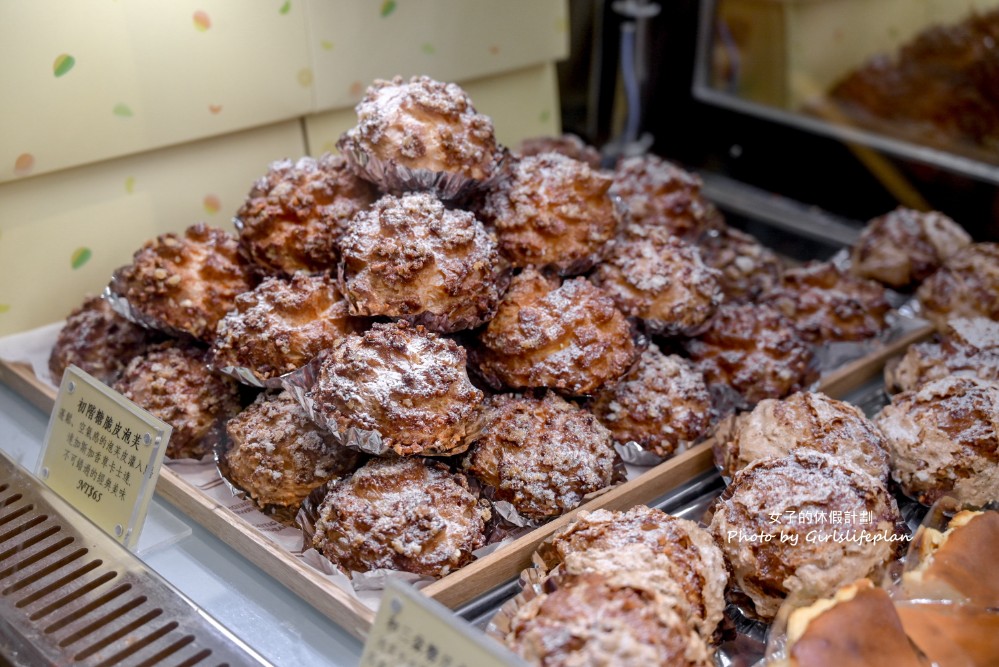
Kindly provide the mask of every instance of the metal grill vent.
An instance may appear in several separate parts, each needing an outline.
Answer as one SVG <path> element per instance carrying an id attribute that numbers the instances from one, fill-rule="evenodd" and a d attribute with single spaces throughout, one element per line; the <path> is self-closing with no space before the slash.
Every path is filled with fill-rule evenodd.
<path id="1" fill-rule="evenodd" d="M 6 456 L 0 456 L 0 649 L 13 664 L 36 665 L 41 664 L 148 667 L 171 667 L 260 665 L 262 660 L 160 577 L 31 476 L 17 468 Z"/>

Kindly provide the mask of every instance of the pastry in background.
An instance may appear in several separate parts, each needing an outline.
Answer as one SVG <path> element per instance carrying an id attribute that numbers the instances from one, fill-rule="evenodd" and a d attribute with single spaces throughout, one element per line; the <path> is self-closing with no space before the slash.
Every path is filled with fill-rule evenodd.
<path id="1" fill-rule="evenodd" d="M 874 421 L 886 437 L 891 455 L 893 477 L 900 485 L 905 494 L 928 506 L 946 494 L 964 503 L 983 504 L 999 497 L 999 401 L 999 385 L 967 377 L 947 376 L 893 396 L 890 403 L 875 416 Z"/>
<path id="2" fill-rule="evenodd" d="M 984 381 L 999 382 L 999 321 L 980 317 L 950 318 L 938 342 L 924 342 L 911 345 L 898 363 L 885 365 L 885 384 L 888 391 L 907 391 L 915 389 L 928 382 L 950 375 L 959 375 L 977 378 Z"/>
<path id="3" fill-rule="evenodd" d="M 526 269 L 513 279 L 494 317 L 479 335 L 480 346 L 474 351 L 475 361 L 480 373 L 489 384 L 498 389 L 554 388 L 570 395 L 587 395 L 623 375 L 631 365 L 637 354 L 629 323 L 607 294 L 583 278 L 572 278 L 561 282 L 558 278 L 546 276 L 535 269 Z"/>
<path id="4" fill-rule="evenodd" d="M 651 332 L 669 335 L 694 335 L 702 330 L 723 299 L 718 272 L 705 265 L 696 247 L 685 242 L 661 228 L 648 229 L 641 235 L 626 233 L 619 235 L 610 245 L 605 260 L 597 265 L 592 277 L 593 282 L 605 290 L 625 315 L 642 319 Z"/>
<path id="5" fill-rule="evenodd" d="M 899 207 L 892 211 L 869 221 L 851 248 L 849 272 L 858 277 L 875 280 L 894 288 L 904 288 L 921 282 L 939 268 L 951 255 L 972 242 L 970 235 L 952 219 L 936 211 L 923 212 L 903 207 Z"/>
<path id="6" fill-rule="evenodd" d="M 475 477 L 488 491 L 491 500 L 509 502 L 522 517 L 539 522 L 561 515 L 579 505 L 585 496 L 611 485 L 614 479 L 617 456 L 612 443 L 611 434 L 592 414 L 552 392 L 545 392 L 542 396 L 498 394 L 485 399 L 479 418 L 479 433 L 461 463 L 462 470 Z"/>
<path id="7" fill-rule="evenodd" d="M 337 147 L 345 156 L 355 173 L 378 186 L 383 191 L 397 193 L 412 190 L 431 190 L 443 199 L 453 199 L 478 187 L 495 175 L 502 165 L 505 154 L 496 141 L 492 119 L 476 111 L 467 93 L 457 84 L 440 82 L 425 76 L 414 76 L 408 81 L 398 76 L 390 80 L 375 80 L 356 107 L 357 124 L 338 139 Z"/>
<path id="8" fill-rule="evenodd" d="M 886 316 L 891 309 L 884 286 L 875 281 L 854 277 L 831 262 L 811 262 L 806 265 L 787 269 L 783 273 L 780 285 L 767 296 L 767 301 L 791 319 L 806 341 L 817 344 L 844 341 L 861 341 L 879 335 L 887 326 Z"/>
<path id="9" fill-rule="evenodd" d="M 567 133 L 557 136 L 545 136 L 531 137 L 523 140 L 517 153 L 520 157 L 552 152 L 558 153 L 587 164 L 595 170 L 601 169 L 601 154 L 595 147 L 584 142 L 578 135 Z"/>
<path id="10" fill-rule="evenodd" d="M 972 317 L 979 316 L 999 321 L 999 243 L 974 243 L 961 249 L 948 258 L 942 267 L 922 283 L 916 293 L 922 308 L 922 315 L 932 322 L 939 331 L 945 331 L 947 320 L 957 317 Z"/>
<path id="11" fill-rule="evenodd" d="M 443 333 L 477 327 L 492 318 L 499 301 L 506 272 L 493 237 L 470 212 L 445 208 L 439 199 L 430 193 L 420 192 L 400 196 L 386 195 L 352 220 L 350 229 L 341 240 L 342 262 L 340 268 L 341 283 L 354 315 L 400 317 Z"/>
<path id="12" fill-rule="evenodd" d="M 285 508 L 296 510 L 312 490 L 331 480 L 349 473 L 360 464 L 360 454 L 342 446 L 332 434 L 314 423 L 302 407 L 288 391 L 261 393 L 254 402 L 227 422 L 226 429 L 230 442 L 223 455 L 230 480 L 249 495 L 260 508 Z"/>
<path id="13" fill-rule="evenodd" d="M 108 288 L 111 298 L 126 301 L 132 316 L 143 324 L 170 333 L 186 334 L 209 344 L 214 338 L 218 322 L 234 305 L 236 296 L 253 288 L 254 284 L 250 266 L 239 252 L 236 238 L 220 229 L 198 223 L 186 229 L 183 234 L 167 233 L 145 243 L 134 255 L 132 263 L 116 271 Z"/>
<path id="14" fill-rule="evenodd" d="M 765 304 L 721 304 L 706 331 L 683 342 L 689 357 L 703 374 L 711 391 L 731 391 L 742 406 L 751 406 L 766 398 L 779 398 L 803 389 L 812 379 L 812 348 L 801 336 L 791 320 L 774 308 Z"/>
<path id="15" fill-rule="evenodd" d="M 709 226 L 716 211 L 701 195 L 702 179 L 653 154 L 626 157 L 619 161 L 614 170 L 614 181 L 611 194 L 621 198 L 629 213 L 629 230 L 640 235 L 644 230 L 664 229 L 671 234 L 690 241 L 697 239 Z"/>
<path id="16" fill-rule="evenodd" d="M 543 153 L 538 155 L 516 158 L 508 168 L 506 175 L 485 195 L 478 208 L 483 221 L 495 229 L 500 249 L 515 267 L 553 268 L 562 275 L 582 274 L 593 267 L 604 255 L 607 243 L 617 232 L 621 215 L 618 205 L 608 193 L 612 183 L 611 177 L 581 162 L 557 153 Z"/>
<path id="17" fill-rule="evenodd" d="M 618 381 L 598 391 L 586 407 L 610 430 L 615 443 L 637 442 L 644 450 L 665 458 L 695 442 L 706 432 L 711 420 L 711 398 L 702 374 L 687 360 L 677 355 L 665 355 L 655 344 L 649 344 L 642 352 L 634 366 Z"/>
<path id="18" fill-rule="evenodd" d="M 314 385 L 305 392 L 305 401 L 312 404 L 312 417 L 353 445 L 373 437 L 381 440 L 375 453 L 394 452 L 399 455 L 450 455 L 464 452 L 473 433 L 474 421 L 484 394 L 470 383 L 466 370 L 466 351 L 455 342 L 404 321 L 384 324 L 377 323 L 362 334 L 351 334 L 341 339 L 319 363 Z"/>
<path id="19" fill-rule="evenodd" d="M 860 578 L 875 576 L 897 556 L 902 539 L 901 517 L 895 501 L 883 482 L 824 454 L 800 451 L 785 457 L 760 459 L 738 472 L 716 503 L 710 528 L 732 572 L 732 584 L 748 596 L 758 616 L 765 620 L 773 619 L 787 595 L 793 594 L 803 603 L 833 594 L 839 587 Z"/>
<path id="20" fill-rule="evenodd" d="M 783 265 L 777 254 L 764 246 L 753 237 L 718 220 L 712 224 L 697 238 L 696 245 L 705 264 L 719 272 L 718 279 L 725 301 L 756 302 L 763 295 L 775 288 L 780 282 Z"/>
<path id="21" fill-rule="evenodd" d="M 212 349 L 211 362 L 215 369 L 230 373 L 243 368 L 258 382 L 265 382 L 301 367 L 342 338 L 358 329 L 359 324 L 348 315 L 348 306 L 332 277 L 323 275 L 312 276 L 299 272 L 288 278 L 268 277 L 255 288 L 236 297 L 235 306 L 220 322 Z"/>
<path id="22" fill-rule="evenodd" d="M 883 434 L 856 406 L 831 398 L 823 393 L 803 391 L 794 393 L 782 399 L 763 399 L 751 411 L 732 418 L 730 428 L 719 427 L 715 440 L 715 455 L 723 474 L 730 477 L 756 460 L 771 457 L 782 457 L 796 451 L 814 451 L 834 456 L 844 463 L 887 482 L 890 470 L 887 443 Z"/>
<path id="23" fill-rule="evenodd" d="M 199 459 L 211 454 L 226 438 L 225 423 L 240 411 L 241 407 L 238 383 L 231 378 L 211 371 L 207 364 L 207 352 L 201 348 L 182 341 L 168 341 L 151 347 L 144 353 L 133 358 L 112 388 L 170 425 L 173 429 L 165 456 L 172 459 L 192 458 Z"/>
<path id="24" fill-rule="evenodd" d="M 66 367 L 75 365 L 105 384 L 112 385 L 132 358 L 145 351 L 148 347 L 164 338 L 156 332 L 131 322 L 113 310 L 107 301 L 98 296 L 92 296 L 87 298 L 68 315 L 50 354 L 48 364 L 53 384 L 59 386 Z"/>
<path id="25" fill-rule="evenodd" d="M 334 481 L 319 508 L 311 546 L 346 572 L 365 572 L 381 569 L 397 570 L 433 577 L 441 577 L 473 560 L 473 551 L 485 545 L 485 523 L 491 518 L 488 504 L 471 493 L 464 475 L 450 472 L 444 464 L 418 458 L 375 458 L 347 477 Z"/>
<path id="26" fill-rule="evenodd" d="M 256 181 L 234 219 L 238 231 L 240 251 L 264 274 L 290 276 L 296 272 L 319 273 L 335 271 L 337 259 L 337 239 L 347 228 L 354 215 L 368 206 L 377 198 L 377 188 L 352 173 L 344 158 L 326 153 L 317 159 L 306 156 L 295 161 L 281 160 L 271 164 L 266 175 Z"/>

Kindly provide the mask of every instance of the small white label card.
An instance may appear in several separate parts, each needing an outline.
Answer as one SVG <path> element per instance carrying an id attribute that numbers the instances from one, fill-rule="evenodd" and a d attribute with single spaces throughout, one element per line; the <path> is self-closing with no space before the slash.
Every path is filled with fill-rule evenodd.
<path id="1" fill-rule="evenodd" d="M 134 549 L 146 515 L 172 429 L 167 424 L 75 366 L 70 366 L 64 374 L 49 423 L 37 474 L 50 488 L 127 548 Z"/>

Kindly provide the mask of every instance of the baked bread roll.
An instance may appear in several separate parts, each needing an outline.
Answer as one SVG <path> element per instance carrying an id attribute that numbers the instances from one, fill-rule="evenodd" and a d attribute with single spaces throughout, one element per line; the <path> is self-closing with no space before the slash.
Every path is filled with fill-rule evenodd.
<path id="1" fill-rule="evenodd" d="M 652 154 L 646 154 L 621 159 L 614 169 L 614 183 L 610 194 L 621 198 L 629 213 L 629 230 L 638 234 L 643 230 L 660 229 L 686 240 L 693 240 L 699 237 L 711 222 L 714 210 L 701 194 L 702 181 L 700 177 Z"/>
<path id="2" fill-rule="evenodd" d="M 171 425 L 172 432 L 165 456 L 173 459 L 190 458 L 200 459 L 210 454 L 226 439 L 225 425 L 227 421 L 238 413 L 241 407 L 238 383 L 231 378 L 211 371 L 207 364 L 207 352 L 203 349 L 182 341 L 169 341 L 149 347 L 146 352 L 133 358 L 112 388 L 154 415 Z"/>
<path id="3" fill-rule="evenodd" d="M 551 388 L 573 395 L 586 395 L 623 375 L 631 365 L 637 353 L 628 322 L 607 294 L 583 278 L 568 279 L 563 282 L 528 268 L 513 279 L 494 317 L 479 335 L 480 347 L 474 352 L 479 372 L 495 388 L 507 387 L 512 389 Z"/>
<path id="4" fill-rule="evenodd" d="M 462 469 L 476 478 L 489 489 L 493 500 L 509 502 L 522 516 L 535 521 L 543 521 L 562 514 L 578 506 L 585 496 L 610 485 L 614 477 L 614 465 L 617 458 L 609 431 L 590 413 L 550 391 L 541 396 L 498 394 L 485 399 L 479 419 L 480 433 L 462 461 Z"/>
<path id="5" fill-rule="evenodd" d="M 999 385 L 959 376 L 949 376 L 924 384 L 918 389 L 898 394 L 875 416 L 874 421 L 886 436 L 892 459 L 892 476 L 900 485 L 905 494 L 928 506 L 946 494 L 966 503 L 981 505 L 999 496 L 999 467 L 995 464 L 999 456 Z"/>
<path id="6" fill-rule="evenodd" d="M 911 345 L 898 363 L 885 366 L 885 384 L 888 391 L 908 391 L 916 389 L 926 383 L 950 375 L 973 377 L 984 381 L 999 382 L 999 322 L 982 317 L 954 318 L 947 321 L 946 328 L 938 342 L 927 342 Z"/>
<path id="7" fill-rule="evenodd" d="M 446 209 L 439 199 L 428 192 L 404 194 L 400 198 L 388 194 L 352 220 L 350 229 L 341 240 L 342 261 L 340 267 L 341 284 L 354 315 L 400 317 L 443 333 L 477 327 L 492 318 L 502 291 L 505 268 L 500 259 L 495 240 L 470 212 Z"/>
<path id="8" fill-rule="evenodd" d="M 288 391 L 276 393 L 266 392 L 259 395 L 253 403 L 227 422 L 226 431 L 231 442 L 223 455 L 230 480 L 248 494 L 262 508 L 287 508 L 296 510 L 313 489 L 356 468 L 360 461 L 360 455 L 339 444 L 334 436 L 314 423 L 302 407 Z"/>
<path id="9" fill-rule="evenodd" d="M 720 428 L 715 440 L 716 461 L 721 465 L 723 474 L 730 477 L 751 463 L 764 458 L 785 456 L 793 452 L 806 450 L 832 455 L 844 463 L 887 482 L 890 470 L 887 443 L 883 434 L 857 407 L 818 392 L 797 392 L 782 399 L 763 399 L 751 411 L 734 418 L 730 429 Z"/>
<path id="10" fill-rule="evenodd" d="M 587 272 L 604 254 L 606 244 L 616 233 L 621 215 L 614 200 L 608 193 L 613 181 L 610 176 L 593 169 L 587 164 L 557 153 L 542 154 L 518 158 L 509 166 L 506 174 L 484 197 L 479 209 L 484 221 L 495 229 L 501 251 L 515 267 L 551 267 L 564 276 Z"/>
<path id="11" fill-rule="evenodd" d="M 637 442 L 645 450 L 664 458 L 695 442 L 706 432 L 711 420 L 711 398 L 702 374 L 687 360 L 677 355 L 664 355 L 655 344 L 649 344 L 642 352 L 634 366 L 618 381 L 598 391 L 588 404 L 588 408 L 610 430 L 615 443 Z"/>
<path id="12" fill-rule="evenodd" d="M 164 338 L 156 332 L 131 322 L 113 310 L 106 299 L 92 296 L 87 298 L 67 316 L 66 322 L 60 330 L 49 357 L 48 365 L 53 384 L 59 385 L 66 369 L 71 365 L 75 365 L 105 384 L 112 385 L 120 375 L 131 359 L 145 351 L 148 347 Z"/>
<path id="13" fill-rule="evenodd" d="M 371 460 L 348 477 L 333 482 L 319 509 L 312 546 L 343 570 L 362 572 L 380 569 L 399 570 L 434 577 L 441 577 L 473 560 L 473 551 L 485 544 L 484 527 L 490 516 L 488 504 L 471 493 L 463 475 L 453 473 L 443 464 L 418 458 L 377 458 Z"/>
<path id="14" fill-rule="evenodd" d="M 892 211 L 869 221 L 852 247 L 850 257 L 850 272 L 857 277 L 875 280 L 895 288 L 902 288 L 919 283 L 936 271 L 951 255 L 972 242 L 970 235 L 959 225 L 948 217 L 936 211 L 922 212 L 903 207 L 899 207 Z"/>
<path id="15" fill-rule="evenodd" d="M 566 575 L 558 577 L 547 585 L 550 590 L 523 605 L 514 616 L 504 643 L 530 664 L 551 667 L 586 665 L 647 665 L 708 667 L 713 664 L 711 651 L 701 637 L 697 635 L 655 590 L 647 586 L 640 576 L 620 574 L 611 577 L 592 573 L 581 575 Z"/>
<path id="16" fill-rule="evenodd" d="M 214 368 L 227 372 L 244 368 L 256 381 L 261 383 L 281 376 L 303 366 L 324 350 L 331 347 L 342 338 L 358 329 L 359 323 L 349 316 L 348 307 L 333 279 L 328 276 L 312 276 L 299 272 L 288 279 L 276 277 L 267 278 L 255 288 L 236 297 L 234 308 L 220 321 L 212 348 L 211 363 Z"/>
<path id="17" fill-rule="evenodd" d="M 456 84 L 439 82 L 426 76 L 414 76 L 408 82 L 398 76 L 391 80 L 375 80 L 356 107 L 357 124 L 338 139 L 337 147 L 345 156 L 355 172 L 384 191 L 398 193 L 405 191 L 430 189 L 443 199 L 453 199 L 492 177 L 502 165 L 504 154 L 497 144 L 491 119 L 477 112 L 466 92 Z"/>
<path id="18" fill-rule="evenodd" d="M 710 528 L 732 571 L 732 583 L 750 598 L 757 615 L 766 620 L 774 617 L 787 594 L 796 594 L 803 603 L 831 595 L 843 584 L 875 574 L 897 556 L 901 539 L 901 518 L 895 501 L 882 481 L 852 468 L 827 455 L 800 451 L 785 457 L 760 459 L 737 473 L 716 504 Z"/>
<path id="19" fill-rule="evenodd" d="M 703 374 L 710 389 L 727 388 L 734 391 L 742 405 L 751 406 L 766 398 L 779 398 L 803 389 L 811 380 L 814 373 L 811 367 L 813 352 L 791 321 L 779 311 L 765 304 L 733 304 L 721 304 L 706 330 L 695 337 L 683 342 L 689 357 Z"/>
<path id="20" fill-rule="evenodd" d="M 805 340 L 815 344 L 838 341 L 859 341 L 874 337 L 887 327 L 886 317 L 891 309 L 886 297 L 885 289 L 880 283 L 856 277 L 844 271 L 831 262 L 812 262 L 805 265 L 784 270 L 780 286 L 767 296 L 769 301 L 793 321 Z"/>
<path id="21" fill-rule="evenodd" d="M 592 277 L 593 282 L 605 290 L 625 316 L 641 318 L 652 332 L 670 335 L 694 335 L 702 330 L 723 299 L 718 273 L 704 264 L 696 247 L 685 242 L 661 229 L 651 229 L 640 235 L 622 234 L 610 245 L 606 260 L 597 266 Z"/>
<path id="22" fill-rule="evenodd" d="M 338 433 L 348 444 L 367 439 L 369 433 L 377 433 L 380 440 L 379 453 L 390 450 L 400 455 L 448 455 L 464 452 L 474 428 L 474 420 L 484 394 L 472 385 L 467 375 L 465 350 L 455 342 L 403 321 L 389 324 L 377 323 L 361 335 L 352 334 L 341 339 L 320 362 L 315 383 L 305 394 L 305 400 L 313 405 L 313 418 Z"/>
<path id="23" fill-rule="evenodd" d="M 218 322 L 234 305 L 236 296 L 251 289 L 254 284 L 249 265 L 239 252 L 236 239 L 227 232 L 199 223 L 188 228 L 182 235 L 167 233 L 145 243 L 134 255 L 133 263 L 117 270 L 108 288 L 117 298 L 124 299 L 133 313 L 146 325 L 172 333 L 186 334 L 208 343 L 213 340 Z"/>
<path id="24" fill-rule="evenodd" d="M 299 271 L 315 274 L 334 271 L 338 257 L 337 242 L 355 214 L 366 208 L 378 197 L 376 188 L 353 173 L 343 157 L 326 153 L 317 159 L 306 156 L 295 161 L 281 160 L 271 164 L 265 176 L 255 182 L 234 220 L 239 232 L 239 246 L 243 254 L 264 274 L 290 276 Z"/>
<path id="25" fill-rule="evenodd" d="M 975 243 L 960 249 L 948 258 L 940 269 L 924 281 L 917 290 L 916 295 L 922 307 L 922 314 L 941 331 L 945 331 L 947 320 L 957 317 L 972 317 L 979 316 L 999 321 L 999 243 Z"/>
<path id="26" fill-rule="evenodd" d="M 725 606 L 724 593 L 728 577 L 723 555 L 709 532 L 691 521 L 669 515 L 659 510 L 640 505 L 623 512 L 606 510 L 580 511 L 573 522 L 553 535 L 548 545 L 541 550 L 547 567 L 577 574 L 592 572 L 610 576 L 618 572 L 636 572 L 670 602 L 674 607 L 703 638 L 710 639 L 721 622 Z"/>

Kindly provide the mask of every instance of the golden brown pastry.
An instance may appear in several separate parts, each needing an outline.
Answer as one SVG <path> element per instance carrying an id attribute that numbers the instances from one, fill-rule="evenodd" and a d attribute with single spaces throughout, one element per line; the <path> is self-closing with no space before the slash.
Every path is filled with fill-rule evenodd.
<path id="1" fill-rule="evenodd" d="M 639 572 L 644 579 L 661 594 L 672 601 L 675 609 L 706 639 L 710 639 L 722 619 L 725 606 L 724 593 L 728 576 L 722 553 L 709 533 L 694 522 L 669 515 L 659 510 L 640 505 L 623 512 L 603 510 L 580 511 L 574 522 L 557 532 L 542 551 L 548 568 L 560 563 L 560 569 L 571 573 L 596 572 L 607 575 L 622 571 Z"/>
<path id="2" fill-rule="evenodd" d="M 133 263 L 118 270 L 108 287 L 113 294 L 126 300 L 131 309 L 149 325 L 170 332 L 181 332 L 207 342 L 213 341 L 218 322 L 233 306 L 237 295 L 250 290 L 253 286 L 249 265 L 238 251 L 236 239 L 222 230 L 199 223 L 189 227 L 182 235 L 167 233 L 147 242 L 134 254 Z"/>
<path id="3" fill-rule="evenodd" d="M 521 516 L 534 521 L 543 521 L 560 515 L 578 506 L 585 495 L 609 486 L 613 481 L 616 456 L 610 433 L 592 414 L 552 392 L 546 392 L 540 397 L 512 394 L 497 394 L 486 399 L 481 410 L 479 435 L 462 462 L 462 469 L 489 488 L 492 500 L 509 502 Z"/>
<path id="4" fill-rule="evenodd" d="M 702 372 L 709 387 L 728 387 L 739 395 L 745 404 L 752 405 L 766 398 L 779 398 L 804 388 L 811 381 L 813 350 L 801 337 L 791 320 L 775 309 L 765 304 L 734 304 L 722 304 L 705 332 L 683 343 L 689 356 L 697 368 Z"/>
<path id="5" fill-rule="evenodd" d="M 903 584 L 909 597 L 958 600 L 983 608 L 999 609 L 999 574 L 994 566 L 995 554 L 999 553 L 999 511 L 993 509 L 980 511 L 963 510 L 954 515 L 943 532 L 926 526 L 916 534 L 914 549 L 919 549 L 918 565 L 904 574 Z"/>
<path id="6" fill-rule="evenodd" d="M 357 125 L 343 134 L 336 146 L 344 154 L 356 173 L 388 192 L 431 189 L 444 199 L 451 199 L 464 192 L 469 185 L 476 185 L 491 178 L 502 164 L 503 152 L 497 144 L 491 119 L 477 112 L 466 92 L 455 84 L 436 81 L 426 76 L 414 76 L 408 82 L 398 76 L 391 80 L 375 80 L 356 107 Z"/>
<path id="7" fill-rule="evenodd" d="M 696 247 L 685 242 L 661 229 L 651 229 L 640 235 L 622 234 L 611 244 L 605 261 L 598 265 L 592 277 L 594 283 L 611 295 L 619 309 L 627 316 L 641 318 L 652 332 L 670 335 L 695 335 L 713 315 L 723 298 L 718 272 L 704 264 Z"/>
<path id="8" fill-rule="evenodd" d="M 71 365 L 75 365 L 105 384 L 113 384 L 132 358 L 143 352 L 152 344 L 162 339 L 156 332 L 131 322 L 114 311 L 106 300 L 98 296 L 87 298 L 68 315 L 50 354 L 48 365 L 53 383 L 59 384 L 66 368 Z"/>
<path id="9" fill-rule="evenodd" d="M 705 264 L 719 272 L 718 280 L 726 302 L 738 301 L 755 302 L 763 295 L 775 288 L 780 282 L 783 266 L 778 256 L 751 236 L 720 221 L 711 225 L 698 237 L 696 245 Z"/>
<path id="10" fill-rule="evenodd" d="M 754 461 L 769 457 L 782 457 L 794 451 L 815 451 L 835 456 L 844 463 L 887 482 L 890 470 L 887 443 L 883 434 L 856 406 L 831 398 L 822 392 L 795 392 L 784 399 L 764 399 L 757 404 L 752 411 L 735 417 L 731 432 L 718 434 L 715 441 L 716 458 L 722 465 L 722 473 L 731 476 Z"/>
<path id="11" fill-rule="evenodd" d="M 911 639 L 934 666 L 944 667 L 953 665 L 973 667 L 999 664 L 999 612 L 969 605 L 958 605 L 936 602 L 897 602 L 896 608 L 905 629 Z"/>
<path id="12" fill-rule="evenodd" d="M 615 442 L 622 444 L 632 440 L 657 456 L 666 457 L 698 440 L 706 431 L 711 419 L 711 398 L 702 374 L 687 360 L 675 355 L 664 355 L 655 344 L 649 344 L 630 371 L 617 382 L 598 391 L 587 406 L 611 432 Z"/>
<path id="13" fill-rule="evenodd" d="M 568 279 L 561 283 L 533 269 L 526 269 L 513 279 L 494 317 L 480 334 L 481 345 L 477 352 L 479 371 L 492 386 L 517 389 L 549 387 L 574 395 L 588 394 L 624 374 L 635 358 L 636 350 L 627 321 L 607 294 L 583 278 Z"/>
<path id="14" fill-rule="evenodd" d="M 507 174 L 485 196 L 480 209 L 484 221 L 495 228 L 500 249 L 515 267 L 552 267 L 565 276 L 587 272 L 603 255 L 607 242 L 613 238 L 618 228 L 620 215 L 617 204 L 608 193 L 612 183 L 611 176 L 592 169 L 586 164 L 557 153 L 545 153 L 515 159 Z"/>
<path id="15" fill-rule="evenodd" d="M 903 288 L 922 281 L 938 269 L 952 255 L 973 241 L 963 228 L 947 216 L 935 211 L 923 212 L 903 207 L 899 207 L 888 213 L 870 220 L 851 249 L 850 272 L 857 277 L 875 280 L 895 288 Z"/>
<path id="16" fill-rule="evenodd" d="M 172 432 L 166 453 L 168 458 L 201 458 L 211 453 L 226 438 L 225 427 L 227 420 L 236 415 L 241 409 L 238 383 L 231 378 L 212 372 L 206 364 L 207 353 L 202 349 L 183 342 L 169 341 L 151 347 L 145 353 L 133 358 L 114 386 L 114 390 L 172 426 Z"/>
<path id="17" fill-rule="evenodd" d="M 348 306 L 331 277 L 296 273 L 289 279 L 275 277 L 267 278 L 254 289 L 237 296 L 234 308 L 220 322 L 212 350 L 211 364 L 217 369 L 246 369 L 260 382 L 281 376 L 306 364 L 323 350 L 331 347 L 339 340 L 357 329 L 357 324 L 348 314 Z"/>
<path id="18" fill-rule="evenodd" d="M 434 577 L 441 577 L 473 560 L 473 551 L 485 544 L 484 527 L 490 516 L 488 504 L 471 493 L 464 475 L 450 472 L 444 464 L 418 458 L 377 458 L 371 460 L 348 477 L 335 481 L 321 504 L 312 544 L 321 554 L 346 571 L 365 572 L 378 569 L 399 570 Z"/>
<path id="19" fill-rule="evenodd" d="M 942 267 L 922 283 L 915 293 L 922 307 L 922 314 L 941 331 L 945 330 L 947 320 L 956 317 L 969 317 L 980 316 L 999 321 L 999 243 L 975 243 L 960 249 L 947 259 Z"/>
<path id="20" fill-rule="evenodd" d="M 793 321 L 805 340 L 814 343 L 841 341 L 859 341 L 875 336 L 887 327 L 886 316 L 890 310 L 884 287 L 879 283 L 850 275 L 831 262 L 811 262 L 805 265 L 784 270 L 780 286 L 767 296 L 767 300 Z"/>
<path id="21" fill-rule="evenodd" d="M 999 382 L 999 322 L 981 317 L 949 319 L 939 342 L 918 343 L 910 346 L 897 365 L 887 365 L 885 369 L 885 384 L 888 391 L 907 391 L 915 389 L 928 382 L 950 375 L 959 375 L 978 378 L 986 381 Z"/>
<path id="22" fill-rule="evenodd" d="M 601 168 L 601 154 L 595 147 L 584 142 L 578 135 L 567 133 L 557 136 L 543 136 L 527 138 L 522 141 L 518 152 L 520 156 L 529 156 L 552 152 L 558 153 L 587 164 L 596 171 Z"/>
<path id="23" fill-rule="evenodd" d="M 429 193 L 411 193 L 398 197 L 387 195 L 353 219 L 350 229 L 341 240 L 342 259 L 341 280 L 353 314 L 402 317 L 436 331 L 448 332 L 477 327 L 492 317 L 499 301 L 505 271 L 494 239 L 470 212 L 446 209 L 437 197 Z"/>
<path id="24" fill-rule="evenodd" d="M 351 431 L 374 432 L 380 435 L 381 447 L 403 455 L 423 454 L 428 455 L 457 454 L 466 450 L 483 394 L 471 384 L 466 374 L 466 351 L 455 342 L 403 321 L 387 324 L 374 324 L 371 329 L 359 335 L 353 334 L 342 338 L 321 361 L 315 384 L 305 395 L 314 405 L 314 418 L 351 440 Z"/>
<path id="25" fill-rule="evenodd" d="M 899 529 L 901 518 L 895 500 L 880 480 L 851 468 L 824 454 L 800 451 L 786 457 L 761 459 L 738 472 L 715 506 L 710 528 L 733 573 L 733 583 L 752 600 L 756 613 L 763 619 L 774 618 L 785 596 L 795 592 L 804 603 L 832 594 L 842 585 L 873 574 L 895 557 L 902 539 Z"/>
<path id="26" fill-rule="evenodd" d="M 512 618 L 510 630 L 504 640 L 505 644 L 530 664 L 548 667 L 572 667 L 586 665 L 701 666 L 712 666 L 711 652 L 704 640 L 690 628 L 663 597 L 644 582 L 640 576 L 620 574 L 612 577 L 591 573 L 580 575 L 563 575 L 549 581 L 546 592 L 523 605 Z"/>
<path id="27" fill-rule="evenodd" d="M 623 158 L 616 166 L 611 194 L 621 198 L 629 213 L 630 227 L 635 232 L 657 228 L 661 228 L 672 234 L 687 240 L 697 239 L 710 223 L 715 212 L 708 202 L 701 195 L 702 182 L 700 177 L 652 154 Z"/>
<path id="28" fill-rule="evenodd" d="M 276 393 L 264 392 L 253 403 L 226 423 L 230 444 L 224 455 L 230 480 L 251 496 L 258 506 L 297 509 L 312 490 L 330 480 L 344 475 L 356 468 L 360 461 L 359 454 L 340 445 L 332 434 L 315 424 L 294 397 L 287 390 Z"/>
<path id="29" fill-rule="evenodd" d="M 317 159 L 306 156 L 296 161 L 282 160 L 271 164 L 266 175 L 255 182 L 245 202 L 237 212 L 234 221 L 239 231 L 239 246 L 245 256 L 266 274 L 291 276 L 294 272 L 321 273 L 335 270 L 337 259 L 337 239 L 348 227 L 353 216 L 371 204 L 377 197 L 377 189 L 350 171 L 344 158 L 326 153 Z"/>
<path id="30" fill-rule="evenodd" d="M 843 665 L 863 665 L 867 667 L 928 667 L 928 663 L 918 652 L 907 637 L 900 618 L 887 592 L 873 586 L 870 580 L 862 579 L 841 588 L 830 598 L 824 598 L 809 606 L 796 609 L 789 615 L 787 633 L 787 654 L 789 667 L 831 667 Z"/>
<path id="31" fill-rule="evenodd" d="M 928 506 L 944 495 L 950 495 L 963 502 L 982 504 L 999 497 L 999 385 L 965 377 L 949 376 L 924 384 L 918 389 L 898 394 L 875 416 L 874 421 L 886 436 L 892 459 L 892 476 L 901 486 L 905 494 Z"/>

